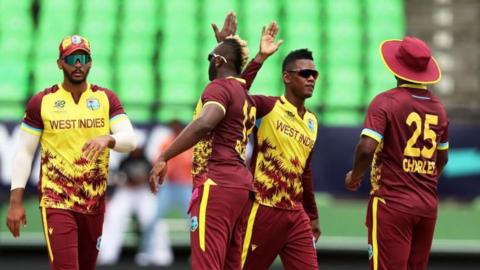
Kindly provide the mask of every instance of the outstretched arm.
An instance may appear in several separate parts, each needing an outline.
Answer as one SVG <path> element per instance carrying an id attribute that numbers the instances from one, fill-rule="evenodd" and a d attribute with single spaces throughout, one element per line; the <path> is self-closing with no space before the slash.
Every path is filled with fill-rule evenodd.
<path id="1" fill-rule="evenodd" d="M 150 179 L 149 179 L 151 191 L 155 193 L 158 191 L 158 185 L 163 183 L 165 175 L 167 171 L 167 161 L 192 147 L 196 144 L 216 127 L 224 117 L 225 113 L 224 109 L 215 103 L 207 103 L 203 108 L 200 117 L 192 122 L 180 133 L 172 143 L 157 159 L 150 173 Z"/>
<path id="2" fill-rule="evenodd" d="M 345 180 L 345 185 L 348 190 L 352 191 L 356 191 L 359 187 L 363 178 L 363 175 L 370 165 L 373 159 L 375 151 L 379 142 L 367 136 L 362 135 L 360 141 L 356 147 L 355 151 L 355 155 L 353 165 L 353 169 L 347 173 Z"/>

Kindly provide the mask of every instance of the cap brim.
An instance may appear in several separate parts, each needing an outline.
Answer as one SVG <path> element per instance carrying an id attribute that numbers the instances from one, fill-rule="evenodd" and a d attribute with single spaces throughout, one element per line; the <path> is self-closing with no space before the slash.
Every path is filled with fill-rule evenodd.
<path id="1" fill-rule="evenodd" d="M 90 50 L 89 50 L 82 46 L 69 46 L 71 47 L 66 50 L 65 50 L 61 56 L 62 57 L 63 57 L 67 56 L 76 51 L 78 51 L 80 50 L 85 52 L 89 54 L 90 56 Z"/>
<path id="2" fill-rule="evenodd" d="M 431 84 L 436 83 L 441 80 L 441 71 L 435 58 L 432 55 L 432 61 L 429 62 L 426 69 L 420 72 L 412 70 L 406 67 L 400 62 L 398 60 L 395 55 L 399 48 L 402 40 L 385 40 L 380 46 L 380 54 L 383 62 L 389 71 L 398 77 L 404 80 L 416 83 L 425 84 Z"/>

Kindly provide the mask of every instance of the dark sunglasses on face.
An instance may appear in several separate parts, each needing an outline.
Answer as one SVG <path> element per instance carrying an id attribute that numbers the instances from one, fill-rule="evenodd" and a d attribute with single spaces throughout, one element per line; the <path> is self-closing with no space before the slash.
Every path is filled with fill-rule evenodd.
<path id="1" fill-rule="evenodd" d="M 298 74 L 299 76 L 307 79 L 311 76 L 313 76 L 314 79 L 317 79 L 318 75 L 318 71 L 317 70 L 309 69 L 299 69 L 297 70 L 288 70 L 288 72 L 294 72 Z"/>
<path id="2" fill-rule="evenodd" d="M 81 65 L 84 65 L 91 61 L 91 59 L 89 55 L 87 54 L 76 54 L 72 55 L 65 56 L 63 60 L 69 65 L 73 66 L 79 61 Z"/>

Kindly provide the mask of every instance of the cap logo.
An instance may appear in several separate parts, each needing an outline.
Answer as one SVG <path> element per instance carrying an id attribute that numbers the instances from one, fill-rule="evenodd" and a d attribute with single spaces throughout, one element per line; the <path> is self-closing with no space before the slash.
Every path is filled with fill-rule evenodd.
<path id="1" fill-rule="evenodd" d="M 80 36 L 76 35 L 75 35 L 71 37 L 71 40 L 73 44 L 80 44 L 82 42 L 82 38 Z"/>

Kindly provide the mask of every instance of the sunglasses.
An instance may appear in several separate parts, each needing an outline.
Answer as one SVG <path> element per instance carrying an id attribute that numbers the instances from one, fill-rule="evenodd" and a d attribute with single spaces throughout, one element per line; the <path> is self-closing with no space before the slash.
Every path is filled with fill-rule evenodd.
<path id="1" fill-rule="evenodd" d="M 287 70 L 287 72 L 294 72 L 301 77 L 307 79 L 311 76 L 313 76 L 314 79 L 317 79 L 319 74 L 317 70 L 311 69 L 299 69 L 297 70 Z"/>
<path id="2" fill-rule="evenodd" d="M 225 57 L 214 53 L 212 52 L 213 53 L 209 53 L 207 59 L 210 63 L 212 60 L 213 59 L 218 57 L 221 58 L 226 64 L 227 62 L 227 61 Z"/>
<path id="3" fill-rule="evenodd" d="M 76 54 L 72 55 L 69 55 L 63 58 L 64 62 L 68 64 L 69 65 L 73 66 L 79 61 L 81 65 L 84 65 L 91 61 L 91 59 L 89 55 L 87 54 Z"/>

